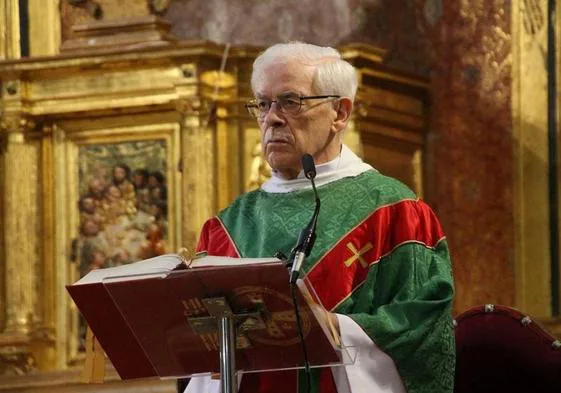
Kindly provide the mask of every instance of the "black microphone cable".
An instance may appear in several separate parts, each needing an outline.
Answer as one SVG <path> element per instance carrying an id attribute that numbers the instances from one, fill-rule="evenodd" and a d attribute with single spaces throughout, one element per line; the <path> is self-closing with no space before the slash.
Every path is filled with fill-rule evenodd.
<path id="1" fill-rule="evenodd" d="M 303 332 L 302 324 L 296 293 L 297 287 L 295 283 L 289 283 L 295 312 L 297 328 L 298 334 L 302 349 L 304 361 L 304 368 L 306 380 L 307 393 L 310 393 L 311 385 L 311 375 L 308 355 L 304 337 Z"/>
<path id="2" fill-rule="evenodd" d="M 314 161 L 312 156 L 306 153 L 302 158 L 302 164 L 305 176 L 311 181 L 315 199 L 315 207 L 314 212 L 310 221 L 308 224 L 300 233 L 297 244 L 293 250 L 291 257 L 292 267 L 291 266 L 290 282 L 295 283 L 299 276 L 299 273 L 304 260 L 310 253 L 314 245 L 316 237 L 316 227 L 321 203 L 316 188 L 314 179 L 316 175 L 316 171 Z"/>

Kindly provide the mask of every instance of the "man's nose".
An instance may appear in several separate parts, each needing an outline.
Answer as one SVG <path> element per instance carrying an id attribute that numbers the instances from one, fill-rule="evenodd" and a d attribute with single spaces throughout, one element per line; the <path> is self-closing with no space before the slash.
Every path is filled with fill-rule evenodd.
<path id="1" fill-rule="evenodd" d="M 264 121 L 268 127 L 269 126 L 278 127 L 283 125 L 286 121 L 284 116 L 279 107 L 277 101 L 271 103 L 271 105 L 268 111 L 265 115 Z"/>

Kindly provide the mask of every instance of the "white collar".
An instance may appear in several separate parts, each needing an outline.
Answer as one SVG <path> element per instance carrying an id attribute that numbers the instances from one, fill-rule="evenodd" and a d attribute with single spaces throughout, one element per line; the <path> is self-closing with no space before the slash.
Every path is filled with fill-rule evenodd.
<path id="1" fill-rule="evenodd" d="M 316 166 L 316 174 L 315 183 L 317 187 L 321 186 L 346 177 L 353 177 L 373 168 L 369 165 L 365 163 L 349 149 L 346 145 L 342 145 L 341 153 L 334 159 L 326 163 L 322 164 Z M 295 179 L 288 180 L 281 178 L 274 170 L 271 178 L 261 186 L 262 190 L 272 193 L 284 193 L 312 188 L 310 180 L 306 178 L 302 170 Z"/>

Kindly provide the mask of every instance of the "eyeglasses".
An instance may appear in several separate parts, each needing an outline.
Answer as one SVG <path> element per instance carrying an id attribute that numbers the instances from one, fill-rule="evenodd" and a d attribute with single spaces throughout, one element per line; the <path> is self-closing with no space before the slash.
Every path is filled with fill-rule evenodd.
<path id="1" fill-rule="evenodd" d="M 249 100 L 245 105 L 246 108 L 252 116 L 258 119 L 263 119 L 270 109 L 273 103 L 276 103 L 279 111 L 286 114 L 295 114 L 299 113 L 302 107 L 303 101 L 314 99 L 327 99 L 329 98 L 338 99 L 342 97 L 339 95 L 328 95 L 306 96 L 284 95 L 280 95 L 274 100 L 270 100 L 261 98 Z"/>

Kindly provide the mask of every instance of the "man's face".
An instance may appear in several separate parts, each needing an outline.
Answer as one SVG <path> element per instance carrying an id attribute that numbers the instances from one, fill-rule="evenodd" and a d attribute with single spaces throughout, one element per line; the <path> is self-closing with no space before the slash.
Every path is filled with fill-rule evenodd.
<path id="1" fill-rule="evenodd" d="M 102 181 L 96 178 L 93 178 L 89 183 L 90 191 L 96 198 L 100 199 L 103 195 L 104 186 L 105 186 Z"/>
<path id="2" fill-rule="evenodd" d="M 94 221 L 89 219 L 83 224 L 83 228 L 82 231 L 85 236 L 89 236 L 92 237 L 98 234 L 99 232 L 99 227 L 97 223 Z"/>
<path id="3" fill-rule="evenodd" d="M 145 186 L 146 182 L 146 180 L 143 174 L 139 173 L 135 173 L 133 177 L 133 181 L 136 187 L 141 188 Z"/>
<path id="4" fill-rule="evenodd" d="M 269 165 L 287 179 L 295 178 L 300 171 L 302 154 L 309 153 L 314 157 L 316 164 L 324 163 L 334 158 L 330 156 L 333 150 L 332 145 L 338 143 L 335 139 L 336 133 L 333 122 L 337 115 L 332 100 L 305 100 L 299 113 L 295 114 L 287 114 L 280 111 L 276 103 L 272 105 L 268 113 L 260 121 L 262 151 Z M 293 93 L 297 96 L 309 96 L 318 94 L 312 90 L 312 80 L 314 68 L 309 66 L 304 66 L 296 62 L 281 64 L 274 64 L 264 69 L 261 79 L 255 82 L 255 96 L 262 99 L 275 100 L 277 96 Z"/>
<path id="5" fill-rule="evenodd" d="M 92 214 L 95 213 L 95 203 L 93 199 L 94 198 L 86 197 L 88 198 L 84 198 L 82 202 L 82 209 L 84 212 Z"/>
<path id="6" fill-rule="evenodd" d="M 126 172 L 124 168 L 118 166 L 116 167 L 115 167 L 113 171 L 113 175 L 115 183 L 119 184 L 120 183 L 126 178 Z"/>
<path id="7" fill-rule="evenodd" d="M 160 183 L 159 182 L 155 176 L 149 176 L 148 181 L 148 185 L 151 189 L 152 188 L 159 186 Z"/>

